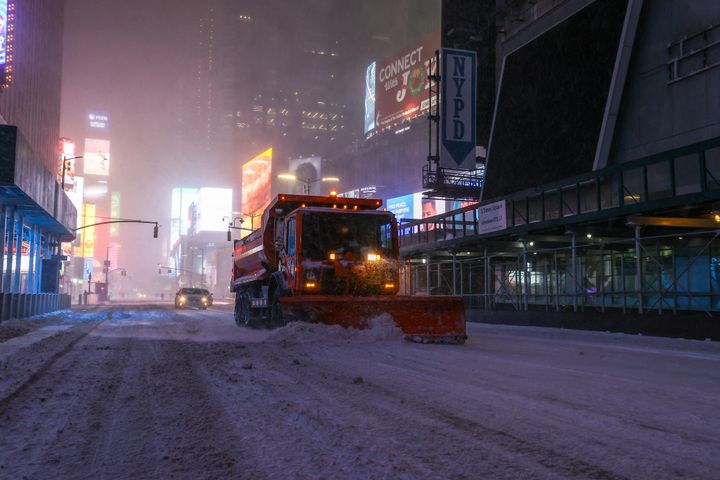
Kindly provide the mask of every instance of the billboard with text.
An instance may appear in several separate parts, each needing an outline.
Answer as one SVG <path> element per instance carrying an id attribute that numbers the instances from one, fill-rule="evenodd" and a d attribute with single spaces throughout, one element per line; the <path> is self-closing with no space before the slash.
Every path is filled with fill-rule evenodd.
<path id="1" fill-rule="evenodd" d="M 399 197 L 391 198 L 386 201 L 387 210 L 393 213 L 398 220 L 411 220 L 431 217 L 446 212 L 446 200 L 423 198 L 423 191 Z"/>
<path id="2" fill-rule="evenodd" d="M 430 104 L 428 93 L 429 84 L 428 75 L 436 73 L 435 51 L 440 48 L 440 31 L 438 30 L 421 39 L 413 45 L 382 61 L 378 62 L 375 67 L 375 94 L 374 99 L 375 117 L 374 128 L 381 130 L 390 128 L 405 121 L 412 119 L 427 112 Z"/>

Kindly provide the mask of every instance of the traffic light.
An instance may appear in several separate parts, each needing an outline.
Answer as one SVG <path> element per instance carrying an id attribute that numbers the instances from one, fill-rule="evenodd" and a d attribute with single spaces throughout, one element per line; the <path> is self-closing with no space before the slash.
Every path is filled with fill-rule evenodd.
<path id="1" fill-rule="evenodd" d="M 153 236 L 153 238 L 158 238 L 159 229 L 159 225 L 156 223 L 154 227 Z"/>

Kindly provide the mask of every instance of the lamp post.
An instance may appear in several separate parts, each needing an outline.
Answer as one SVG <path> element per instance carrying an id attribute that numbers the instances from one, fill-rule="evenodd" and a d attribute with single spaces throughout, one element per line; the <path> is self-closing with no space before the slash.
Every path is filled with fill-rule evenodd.
<path id="1" fill-rule="evenodd" d="M 261 215 L 260 214 L 256 215 L 245 215 L 251 217 L 251 228 L 241 227 L 244 221 L 242 217 L 234 217 L 224 216 L 221 221 L 228 221 L 227 241 L 231 241 L 232 239 L 231 231 L 232 229 L 244 231 L 247 231 L 251 233 L 254 231 L 254 218 Z M 241 226 L 235 226 L 238 220 Z"/>
<path id="2" fill-rule="evenodd" d="M 324 177 L 318 178 L 304 178 L 298 179 L 296 175 L 288 173 L 282 173 L 278 174 L 277 178 L 290 181 L 301 181 L 303 184 L 303 192 L 306 196 L 311 194 L 312 184 L 318 182 L 331 182 L 335 183 L 340 181 L 339 177 L 331 176 Z"/>

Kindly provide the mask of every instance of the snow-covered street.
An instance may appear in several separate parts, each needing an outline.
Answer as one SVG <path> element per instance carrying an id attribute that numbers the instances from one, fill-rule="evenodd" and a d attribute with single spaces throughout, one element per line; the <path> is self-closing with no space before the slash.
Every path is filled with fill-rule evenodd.
<path id="1" fill-rule="evenodd" d="M 60 328 L 50 326 L 0 344 L 0 479 L 130 478 L 349 479 L 616 479 L 712 479 L 720 476 L 720 347 L 717 343 L 562 330 L 471 324 L 466 346 L 410 344 L 386 324 L 365 332 L 297 323 L 276 331 L 238 329 L 227 306 L 218 306 L 206 311 L 177 311 L 164 306 L 104 307 L 93 311 L 67 313 Z"/>

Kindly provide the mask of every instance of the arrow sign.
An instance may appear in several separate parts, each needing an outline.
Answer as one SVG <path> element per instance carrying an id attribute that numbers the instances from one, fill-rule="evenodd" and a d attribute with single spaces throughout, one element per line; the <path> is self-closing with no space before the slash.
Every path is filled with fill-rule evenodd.
<path id="1" fill-rule="evenodd" d="M 476 166 L 475 148 L 476 144 L 477 54 L 472 51 L 442 48 L 441 117 L 442 121 L 441 138 L 440 166 L 455 169 L 475 170 Z"/>

